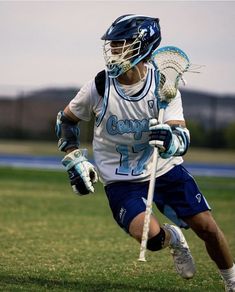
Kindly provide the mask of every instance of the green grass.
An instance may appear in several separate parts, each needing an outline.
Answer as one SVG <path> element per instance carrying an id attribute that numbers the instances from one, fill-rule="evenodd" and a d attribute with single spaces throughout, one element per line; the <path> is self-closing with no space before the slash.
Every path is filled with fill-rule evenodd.
<path id="1" fill-rule="evenodd" d="M 142 263 L 137 261 L 139 253 L 139 245 L 119 228 L 114 221 L 101 185 L 97 183 L 95 195 L 79 197 L 72 193 L 68 181 L 67 176 L 64 172 L 0 168 L 0 291 L 164 291 L 223 291 L 223 285 L 215 266 L 209 259 L 206 253 L 202 242 L 190 231 L 184 232 L 187 238 L 196 261 L 198 271 L 195 277 L 189 281 L 181 279 L 176 273 L 168 249 L 157 253 L 147 253 L 148 262 Z M 211 178 L 198 178 L 199 183 L 214 210 L 214 215 L 227 237 L 232 249 L 233 254 L 235 254 L 234 214 L 235 204 L 235 183 L 233 179 Z M 159 215 L 161 222 L 168 222 L 163 216 Z"/>

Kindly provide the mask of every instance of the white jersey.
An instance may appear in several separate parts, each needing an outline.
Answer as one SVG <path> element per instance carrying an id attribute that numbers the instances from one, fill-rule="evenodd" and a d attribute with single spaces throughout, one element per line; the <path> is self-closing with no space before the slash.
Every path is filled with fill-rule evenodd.
<path id="1" fill-rule="evenodd" d="M 109 78 L 106 72 L 106 80 L 104 97 L 100 97 L 96 88 L 95 81 L 92 80 L 86 84 L 69 104 L 70 111 L 81 120 L 90 121 L 92 114 L 95 114 L 96 122 L 94 127 L 93 148 L 95 163 L 99 173 L 102 182 L 106 185 L 110 183 L 121 181 L 134 181 L 139 182 L 149 180 L 152 167 L 152 159 L 153 147 L 149 145 L 149 119 L 158 117 L 158 104 L 157 93 L 159 81 L 159 75 L 155 68 L 149 65 L 146 79 L 143 87 L 141 91 L 133 96 L 126 96 L 122 90 L 116 79 Z M 164 122 L 171 120 L 184 120 L 181 96 L 179 90 L 176 97 L 169 104 L 164 113 Z M 167 159 L 163 159 L 159 157 L 158 161 L 156 177 L 161 175 L 167 172 L 176 165 L 183 162 L 182 157 L 172 157 Z"/>

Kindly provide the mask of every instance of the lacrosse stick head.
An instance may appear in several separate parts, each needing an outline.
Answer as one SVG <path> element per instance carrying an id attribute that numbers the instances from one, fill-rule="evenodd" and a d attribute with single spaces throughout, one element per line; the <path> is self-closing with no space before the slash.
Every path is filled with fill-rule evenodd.
<path id="1" fill-rule="evenodd" d="M 157 49 L 153 54 L 151 60 L 158 70 L 159 70 L 160 76 L 159 92 L 158 92 L 161 101 L 166 101 L 168 102 L 174 98 L 175 98 L 179 84 L 179 82 L 181 79 L 185 85 L 185 82 L 183 78 L 183 74 L 189 70 L 191 64 L 189 59 L 187 55 L 180 49 L 176 47 L 172 46 L 167 46 Z"/>

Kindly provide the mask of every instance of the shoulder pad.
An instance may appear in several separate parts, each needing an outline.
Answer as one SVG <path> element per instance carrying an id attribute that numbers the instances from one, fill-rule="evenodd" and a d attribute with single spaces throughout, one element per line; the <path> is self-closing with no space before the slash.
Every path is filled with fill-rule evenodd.
<path id="1" fill-rule="evenodd" d="M 105 88 L 105 84 L 106 74 L 105 70 L 100 71 L 96 76 L 95 79 L 95 83 L 97 91 L 100 96 L 104 97 Z"/>

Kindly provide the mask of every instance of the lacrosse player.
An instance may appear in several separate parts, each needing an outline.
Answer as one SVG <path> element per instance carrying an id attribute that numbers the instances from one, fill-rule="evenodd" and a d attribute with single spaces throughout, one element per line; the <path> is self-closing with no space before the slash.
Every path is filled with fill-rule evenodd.
<path id="1" fill-rule="evenodd" d="M 155 216 L 151 214 L 147 245 L 148 250 L 157 251 L 168 246 L 173 257 L 176 270 L 180 276 L 186 279 L 192 278 L 196 271 L 193 258 L 181 228 L 190 228 L 204 241 L 208 254 L 216 264 L 225 283 L 226 291 L 235 291 L 235 266 L 226 240 L 211 214 L 211 209 L 192 176 L 184 167 L 182 156 L 187 152 L 190 141 L 190 136 L 184 120 L 181 96 L 179 91 L 165 109 L 163 123 L 159 124 L 157 120 L 158 114 L 159 71 L 150 61 L 151 54 L 160 45 L 161 37 L 159 19 L 140 15 L 129 14 L 121 16 L 114 21 L 102 38 L 104 42 L 103 51 L 106 64 L 106 69 L 97 74 L 95 78 L 85 84 L 64 110 L 58 113 L 56 127 L 56 132 L 59 139 L 58 146 L 60 150 L 67 153 L 62 162 L 68 172 L 73 192 L 84 195 L 94 192 L 94 185 L 98 179 L 98 175 L 104 187 L 114 218 L 119 226 L 140 243 L 143 230 L 148 189 L 153 160 L 152 156 L 154 147 L 157 147 L 159 152 L 153 201 L 161 212 L 171 219 L 175 224 L 161 224 Z M 89 121 L 93 114 L 95 118 L 93 144 L 93 151 L 96 168 L 92 165 L 79 147 L 79 121 Z"/>

